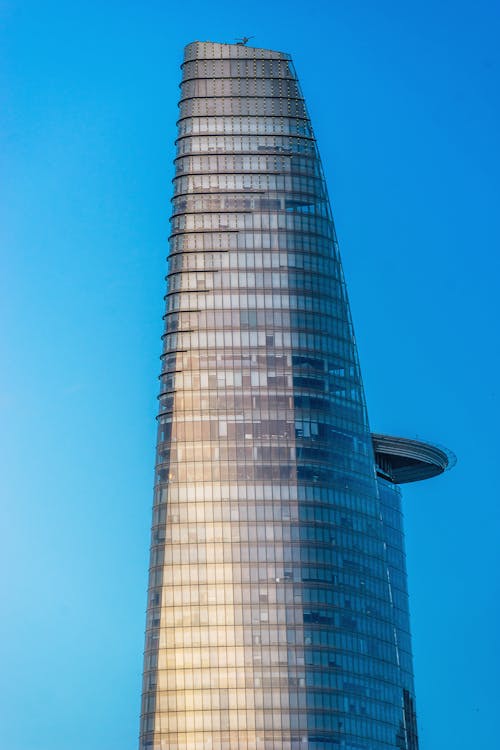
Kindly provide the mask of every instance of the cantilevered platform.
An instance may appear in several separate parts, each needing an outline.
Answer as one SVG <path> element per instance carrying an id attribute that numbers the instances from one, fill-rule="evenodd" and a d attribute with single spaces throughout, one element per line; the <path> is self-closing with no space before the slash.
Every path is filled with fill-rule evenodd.
<path id="1" fill-rule="evenodd" d="M 453 467 L 456 462 L 456 457 L 451 451 L 419 440 L 372 433 L 372 439 L 378 475 L 383 478 L 395 484 L 401 484 L 423 480 L 436 476 Z"/>

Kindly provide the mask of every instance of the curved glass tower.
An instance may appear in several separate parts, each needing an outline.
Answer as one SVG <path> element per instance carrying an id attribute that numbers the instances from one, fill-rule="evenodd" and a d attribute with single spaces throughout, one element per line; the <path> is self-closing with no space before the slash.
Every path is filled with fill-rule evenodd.
<path id="1" fill-rule="evenodd" d="M 311 125 L 290 57 L 285 53 L 243 46 L 196 42 L 186 46 L 182 78 L 163 349 L 140 744 L 140 750 L 365 750 L 417 750 L 417 741 L 399 483 L 433 475 L 447 467 L 447 454 L 424 444 L 370 433 L 350 313 L 327 192 Z"/>

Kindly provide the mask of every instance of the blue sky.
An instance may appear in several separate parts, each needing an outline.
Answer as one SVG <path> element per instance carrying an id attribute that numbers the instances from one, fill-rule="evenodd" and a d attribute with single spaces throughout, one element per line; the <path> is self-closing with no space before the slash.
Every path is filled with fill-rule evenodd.
<path id="1" fill-rule="evenodd" d="M 193 40 L 231 41 L 242 35 L 255 35 L 254 44 L 292 52 L 320 144 L 347 278 L 372 426 L 375 430 L 426 438 L 448 446 L 458 454 L 458 467 L 442 478 L 405 489 L 408 561 L 421 750 L 493 748 L 497 741 L 499 645 L 499 475 L 498 471 L 499 379 L 499 8 L 494 2 L 312 2 L 256 2 L 240 6 L 224 1 L 173 6 L 166 2 L 0 1 L 1 38 L 1 137 L 2 366 L 0 376 L 3 535 L 0 556 L 2 616 L 0 620 L 0 746 L 14 750 L 125 750 L 136 748 L 146 592 L 157 385 L 179 69 L 183 45 Z"/>

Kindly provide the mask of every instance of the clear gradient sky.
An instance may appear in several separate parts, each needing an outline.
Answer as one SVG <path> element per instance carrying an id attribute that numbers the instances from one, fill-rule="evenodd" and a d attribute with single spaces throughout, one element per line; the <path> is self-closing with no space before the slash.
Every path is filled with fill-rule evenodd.
<path id="1" fill-rule="evenodd" d="M 500 9 L 496 2 L 292 1 L 212 2 L 1 0 L 1 147 L 2 357 L 0 398 L 2 523 L 0 551 L 0 748 L 8 750 L 136 750 L 137 742 L 153 474 L 156 400 L 173 151 L 182 47 L 192 40 L 233 41 L 241 35 L 255 36 L 251 43 L 292 53 L 318 138 L 338 230 L 373 430 L 437 440 L 457 452 L 459 463 L 448 475 L 404 489 L 408 562 L 421 750 L 477 750 L 498 748 L 499 686 L 499 319 L 499 175 Z"/>

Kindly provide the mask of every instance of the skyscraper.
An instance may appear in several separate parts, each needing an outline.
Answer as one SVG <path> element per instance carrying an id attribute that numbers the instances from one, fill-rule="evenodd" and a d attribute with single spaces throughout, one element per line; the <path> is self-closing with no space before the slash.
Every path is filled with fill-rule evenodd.
<path id="1" fill-rule="evenodd" d="M 436 475 L 449 466 L 449 453 L 423 442 L 370 434 L 354 335 L 330 206 L 312 128 L 289 54 L 243 46 L 196 42 L 186 46 L 182 77 L 163 348 L 144 672 L 140 750 L 417 750 L 417 737 L 399 484 Z"/>

